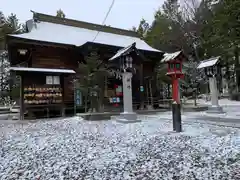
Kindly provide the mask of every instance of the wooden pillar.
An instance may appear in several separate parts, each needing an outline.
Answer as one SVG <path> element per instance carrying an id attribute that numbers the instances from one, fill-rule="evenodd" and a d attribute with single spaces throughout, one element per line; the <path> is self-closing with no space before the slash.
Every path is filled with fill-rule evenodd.
<path id="1" fill-rule="evenodd" d="M 62 89 L 62 96 L 61 111 L 61 116 L 64 117 L 65 117 L 65 109 L 64 98 L 65 100 L 64 96 L 65 94 L 63 93 L 65 93 L 64 89 L 64 85 L 65 81 L 64 83 L 65 77 L 64 79 L 65 76 L 64 75 L 60 75 L 60 86 Z"/>
<path id="2" fill-rule="evenodd" d="M 139 70 L 140 74 L 140 85 L 139 89 L 140 93 L 140 109 L 144 109 L 144 91 L 142 92 L 140 88 L 142 85 L 144 88 L 144 82 L 143 77 L 144 79 L 143 74 L 143 65 L 141 62 L 140 67 L 140 72 Z"/>
<path id="3" fill-rule="evenodd" d="M 149 90 L 150 98 L 151 106 L 153 107 L 154 104 L 153 99 L 152 85 L 152 80 L 154 79 L 150 78 L 149 81 Z"/>
<path id="4" fill-rule="evenodd" d="M 20 79 L 19 78 L 20 86 L 20 104 L 19 102 L 20 108 L 20 115 L 19 120 L 24 120 L 24 77 L 21 73 L 19 77 Z"/>

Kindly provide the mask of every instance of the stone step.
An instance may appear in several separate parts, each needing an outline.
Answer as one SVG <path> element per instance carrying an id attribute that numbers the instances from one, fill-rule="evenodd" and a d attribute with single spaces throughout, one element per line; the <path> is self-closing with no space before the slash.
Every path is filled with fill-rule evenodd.
<path id="1" fill-rule="evenodd" d="M 8 107 L 0 107 L 0 114 L 3 114 L 10 113 L 10 108 Z"/>
<path id="2" fill-rule="evenodd" d="M 139 120 L 144 120 L 142 121 L 147 120 L 155 120 L 161 117 L 161 115 L 151 116 L 153 115 L 148 116 L 150 115 L 138 115 L 137 118 Z M 119 116 L 111 116 L 110 120 L 116 121 L 117 120 L 121 117 Z"/>
<path id="3" fill-rule="evenodd" d="M 3 114 L 0 114 L 0 120 L 18 120 L 20 115 L 19 113 L 7 113 Z"/>

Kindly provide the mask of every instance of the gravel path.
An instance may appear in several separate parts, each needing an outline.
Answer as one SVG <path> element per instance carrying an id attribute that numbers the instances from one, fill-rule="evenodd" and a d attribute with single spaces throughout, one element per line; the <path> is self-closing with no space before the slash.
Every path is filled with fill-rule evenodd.
<path id="1" fill-rule="evenodd" d="M 29 180 L 37 179 L 46 180 L 76 179 L 93 180 L 121 179 L 126 180 L 130 179 L 149 180 L 153 179 L 166 180 L 190 180 L 192 179 L 205 180 L 209 179 L 214 180 L 235 180 L 240 179 L 240 129 L 219 127 L 212 125 L 192 123 L 194 124 L 184 124 L 184 132 L 179 134 L 171 131 L 172 126 L 170 121 L 146 120 L 140 123 L 132 124 L 119 124 L 113 121 L 89 122 L 73 118 L 63 120 L 46 122 L 40 122 L 25 124 L 3 124 L 0 127 L 1 136 L 0 161 L 0 179 L 6 180 L 10 179 L 14 180 L 18 179 Z"/>

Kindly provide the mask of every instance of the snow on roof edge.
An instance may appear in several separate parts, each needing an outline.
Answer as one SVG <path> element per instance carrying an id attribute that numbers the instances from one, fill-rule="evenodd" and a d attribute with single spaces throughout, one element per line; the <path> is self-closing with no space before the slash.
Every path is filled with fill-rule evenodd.
<path id="1" fill-rule="evenodd" d="M 134 46 L 135 47 L 134 43 L 126 47 L 119 50 L 118 51 L 116 54 L 109 59 L 110 61 L 115 59 L 121 56 L 123 55 L 121 54 L 123 54 L 128 51 L 128 50 Z"/>
<path id="2" fill-rule="evenodd" d="M 36 68 L 20 67 L 10 67 L 9 70 L 14 71 L 22 71 L 37 72 L 42 72 L 57 73 L 65 73 L 72 74 L 77 73 L 74 70 L 70 69 L 58 69 L 42 68 Z"/>
<path id="3" fill-rule="evenodd" d="M 41 40 L 29 38 L 23 37 L 19 35 L 24 35 L 22 34 L 9 34 L 6 36 L 17 37 L 15 38 L 26 39 L 32 41 L 46 42 L 47 43 L 59 44 L 73 46 L 78 46 L 74 44 L 61 43 L 50 41 L 45 40 Z M 83 44 L 79 46 L 85 45 Z M 26 34 L 28 33 L 23 33 Z"/>
<path id="4" fill-rule="evenodd" d="M 165 52 L 164 57 L 161 61 L 162 63 L 170 61 L 178 56 L 182 51 L 177 51 L 173 53 L 166 53 Z"/>
<path id="5" fill-rule="evenodd" d="M 218 56 L 216 57 L 212 57 L 212 58 L 201 61 L 197 67 L 197 69 L 199 69 L 209 67 L 216 65 L 219 61 L 219 59 L 222 57 Z"/>
<path id="6" fill-rule="evenodd" d="M 98 35 L 98 38 L 93 42 L 93 39 L 91 42 L 92 37 L 88 37 L 82 38 L 78 40 L 76 37 L 81 37 L 80 35 L 81 35 L 87 32 L 89 36 L 90 33 L 90 36 L 94 34 L 94 37 L 97 31 L 76 27 L 65 25 L 53 23 L 46 22 L 42 21 L 37 24 L 40 28 L 33 28 L 31 32 L 20 34 L 11 34 L 7 35 L 10 36 L 19 38 L 32 40 L 46 42 L 61 44 L 72 45 L 77 46 L 81 46 L 88 42 L 92 43 L 107 45 L 123 48 L 127 46 L 125 41 L 131 39 L 132 37 L 132 41 L 129 43 L 128 41 L 128 44 L 130 44 L 136 41 L 137 47 L 140 50 L 156 52 L 163 52 L 159 50 L 152 47 L 140 38 L 126 35 L 122 35 L 111 33 L 104 32 L 100 31 L 100 35 Z M 50 33 L 54 34 L 54 37 L 56 33 L 52 33 L 55 30 L 50 28 L 62 28 L 69 31 L 75 31 L 72 33 L 79 34 L 79 35 L 74 37 L 76 39 L 74 40 L 73 40 L 73 36 L 67 39 L 66 37 L 63 41 L 60 37 L 55 38 L 51 36 L 49 37 L 45 37 L 41 34 L 46 34 L 46 32 L 48 33 L 46 36 L 49 36 Z M 114 42 L 114 40 L 110 41 L 111 40 L 105 40 L 107 39 L 107 35 L 115 36 L 118 41 Z M 51 32 L 45 30 L 49 29 L 53 30 Z M 122 38 L 121 37 L 122 36 L 123 40 L 118 40 Z M 100 40 L 98 41 L 99 36 L 100 36 Z M 81 32 L 81 28 L 84 32 Z M 77 33 L 76 30 L 80 30 Z M 51 27 L 46 27 L 49 26 Z"/>
<path id="7" fill-rule="evenodd" d="M 118 47 L 122 49 L 123 48 L 125 47 L 122 46 L 117 46 L 108 44 L 98 43 L 99 42 L 86 41 L 85 43 L 77 44 L 79 45 L 74 44 L 62 43 L 50 41 L 44 40 L 40 40 L 29 38 L 19 36 L 23 34 L 10 34 L 7 36 L 10 36 L 22 39 L 26 39 L 34 41 L 37 41 L 51 43 L 60 44 L 64 45 L 75 46 L 79 47 L 84 45 L 88 43 L 99 44 L 110 46 Z M 144 51 L 160 53 L 165 53 L 162 51 L 154 48 L 149 45 L 144 41 L 144 43 L 146 43 L 151 49 L 152 50 L 147 49 L 146 51 L 146 49 L 138 48 L 140 50 Z"/>

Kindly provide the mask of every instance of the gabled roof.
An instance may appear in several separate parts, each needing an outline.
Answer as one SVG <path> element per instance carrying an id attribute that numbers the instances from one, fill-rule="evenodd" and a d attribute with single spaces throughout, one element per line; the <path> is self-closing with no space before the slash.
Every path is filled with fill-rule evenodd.
<path id="1" fill-rule="evenodd" d="M 81 46 L 89 42 L 93 42 L 99 44 L 114 46 L 119 47 L 125 47 L 131 44 L 136 43 L 136 48 L 141 50 L 157 52 L 161 52 L 159 50 L 155 49 L 150 46 L 145 42 L 135 35 L 137 34 L 130 31 L 113 28 L 107 26 L 103 26 L 84 22 L 80 22 L 73 20 L 66 19 L 53 16 L 46 15 L 35 13 L 34 16 L 34 20 L 28 20 L 27 25 L 30 32 L 22 34 L 14 35 L 8 35 L 10 36 L 24 39 L 55 43 L 64 44 L 68 45 Z"/>
<path id="2" fill-rule="evenodd" d="M 165 53 L 163 59 L 162 58 L 161 62 L 164 63 L 174 60 L 175 58 L 179 58 L 177 57 L 181 55 L 184 56 L 183 52 L 181 51 L 176 51 L 178 52 L 170 53 Z M 182 56 L 181 59 L 183 58 Z"/>
<path id="3" fill-rule="evenodd" d="M 123 56 L 129 53 L 130 53 L 130 50 L 131 52 L 134 47 L 135 49 L 136 44 L 134 43 L 124 48 L 119 50 L 114 56 L 109 59 L 111 61 Z"/>
<path id="4" fill-rule="evenodd" d="M 214 57 L 209 59 L 204 60 L 201 62 L 200 63 L 197 68 L 199 69 L 209 67 L 216 65 L 219 61 L 220 60 L 220 56 L 216 56 L 218 57 Z"/>

